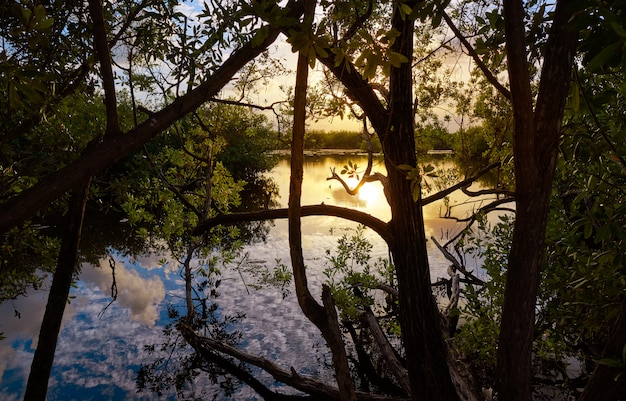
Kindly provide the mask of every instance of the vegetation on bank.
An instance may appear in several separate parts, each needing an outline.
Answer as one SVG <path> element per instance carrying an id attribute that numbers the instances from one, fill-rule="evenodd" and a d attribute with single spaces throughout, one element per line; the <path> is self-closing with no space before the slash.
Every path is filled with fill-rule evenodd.
<path id="1" fill-rule="evenodd" d="M 488 132 L 488 128 L 481 126 L 475 126 L 451 132 L 439 122 L 435 122 L 417 128 L 415 135 L 416 150 L 419 155 L 423 155 L 432 150 L 452 150 L 463 162 L 476 161 L 482 159 L 489 159 L 490 145 L 488 141 L 492 133 Z M 369 145 L 360 131 L 330 131 L 306 130 L 304 141 L 304 148 L 308 150 L 321 149 L 358 149 L 362 151 L 367 151 Z M 378 138 L 373 136 L 370 140 L 372 152 L 380 153 L 382 149 Z M 288 149 L 288 144 L 282 144 L 283 149 Z"/>

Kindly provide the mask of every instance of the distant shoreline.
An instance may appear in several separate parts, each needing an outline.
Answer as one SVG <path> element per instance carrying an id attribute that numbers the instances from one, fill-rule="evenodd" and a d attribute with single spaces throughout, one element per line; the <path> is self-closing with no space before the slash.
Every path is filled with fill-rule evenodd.
<path id="1" fill-rule="evenodd" d="M 336 155 L 358 155 L 367 156 L 367 152 L 365 152 L 359 149 L 308 149 L 304 151 L 304 156 L 322 156 L 329 155 L 327 156 Z M 279 149 L 268 152 L 271 154 L 274 155 L 290 155 L 290 149 Z M 380 155 L 380 153 L 375 153 L 372 155 L 376 156 Z"/>
<path id="2" fill-rule="evenodd" d="M 340 155 L 338 156 L 350 155 L 367 156 L 368 153 L 359 149 L 307 149 L 303 151 L 305 156 L 323 156 Z M 426 152 L 429 155 L 453 155 L 455 151 L 451 150 L 430 150 Z M 270 153 L 268 154 L 285 156 L 290 154 L 290 149 L 279 149 L 268 152 Z M 372 154 L 375 156 L 379 156 L 382 153 L 378 152 Z"/>

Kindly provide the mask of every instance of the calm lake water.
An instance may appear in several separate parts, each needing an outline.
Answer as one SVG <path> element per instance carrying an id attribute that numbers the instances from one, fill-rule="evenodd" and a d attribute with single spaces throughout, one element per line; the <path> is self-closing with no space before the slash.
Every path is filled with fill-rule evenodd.
<path id="1" fill-rule="evenodd" d="M 48 400 L 127 400 L 176 399 L 172 393 L 159 398 L 149 392 L 137 393 L 135 383 L 136 372 L 140 365 L 154 358 L 144 351 L 144 345 L 161 344 L 164 340 L 162 330 L 168 322 L 167 305 L 183 305 L 184 284 L 175 262 L 161 263 L 166 255 L 149 253 L 135 258 L 125 257 L 112 250 L 118 289 L 117 301 L 105 310 L 111 299 L 111 272 L 108 259 L 104 259 L 97 265 L 85 264 L 76 287 L 71 290 L 72 299 L 66 310 L 49 386 Z M 330 373 L 319 363 L 327 357 L 321 337 L 300 311 L 293 292 L 284 299 L 279 288 L 254 288 L 254 277 L 243 262 L 222 268 L 223 277 L 218 301 L 222 314 L 246 313 L 246 319 L 236 327 L 243 332 L 242 345 L 246 350 L 269 358 L 286 368 L 293 367 L 302 374 L 328 377 Z M 32 292 L 26 297 L 0 305 L 0 331 L 7 337 L 0 342 L 0 400 L 18 400 L 22 398 L 47 298 L 46 289 Z M 363 168 L 367 165 L 365 156 L 312 156 L 306 158 L 302 204 L 329 204 L 357 208 L 386 221 L 390 214 L 379 183 L 368 183 L 357 197 L 347 195 L 337 181 L 326 181 L 333 166 L 339 171 L 350 160 Z M 353 223 L 330 217 L 306 217 L 302 222 L 304 254 L 309 273 L 309 284 L 315 296 L 321 293 L 326 249 L 332 249 L 340 236 L 357 226 Z M 289 252 L 286 221 L 275 221 L 265 242 L 246 246 L 248 266 L 274 266 L 277 259 L 289 264 Z M 441 205 L 433 204 L 425 208 L 426 235 L 443 239 L 458 232 L 463 227 L 451 220 L 439 218 Z M 282 160 L 270 174 L 279 186 L 279 204 L 286 207 L 288 199 L 289 162 Z M 429 249 L 432 280 L 446 276 L 447 262 L 431 243 Z M 366 232 L 366 236 L 374 245 L 372 253 L 373 258 L 388 256 L 386 246 L 373 232 Z M 255 394 L 244 387 L 236 396 L 237 400 L 256 399 Z M 204 388 L 208 397 L 216 391 L 208 383 L 200 381 L 196 385 Z M 459 204 L 465 200 L 464 196 L 454 194 L 450 204 Z M 374 171 L 386 172 L 380 160 L 375 163 Z M 453 166 L 449 161 L 441 165 L 446 168 Z"/>

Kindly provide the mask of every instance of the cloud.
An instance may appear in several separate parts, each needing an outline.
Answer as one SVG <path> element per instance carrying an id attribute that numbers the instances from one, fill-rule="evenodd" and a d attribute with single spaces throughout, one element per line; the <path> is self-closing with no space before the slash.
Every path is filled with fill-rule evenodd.
<path id="1" fill-rule="evenodd" d="M 29 292 L 29 296 L 25 296 L 0 304 L 0 316 L 3 316 L 0 330 L 7 339 L 0 341 L 0 384 L 4 373 L 8 369 L 17 369 L 29 372 L 32 356 L 31 352 L 37 348 L 40 328 L 48 298 L 48 290 L 52 279 L 48 277 L 44 282 L 41 290 Z M 70 303 L 66 305 L 61 328 L 75 316 L 75 305 Z"/>
<path id="2" fill-rule="evenodd" d="M 137 270 L 127 268 L 125 264 L 117 262 L 115 265 L 115 275 L 117 287 L 117 298 L 116 302 L 119 307 L 129 309 L 131 319 L 144 323 L 151 327 L 154 325 L 158 317 L 158 307 L 165 297 L 165 287 L 160 277 L 154 276 L 147 278 L 142 277 Z M 82 282 L 95 284 L 104 294 L 111 294 L 112 272 L 110 268 L 108 260 L 102 260 L 100 266 L 84 265 L 82 271 L 81 278 Z"/>

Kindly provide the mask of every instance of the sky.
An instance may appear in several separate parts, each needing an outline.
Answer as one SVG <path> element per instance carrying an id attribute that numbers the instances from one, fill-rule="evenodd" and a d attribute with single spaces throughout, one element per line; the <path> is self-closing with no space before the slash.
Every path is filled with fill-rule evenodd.
<path id="1" fill-rule="evenodd" d="M 290 44 L 286 42 L 285 38 L 282 34 L 276 43 L 269 50 L 272 57 L 281 61 L 283 67 L 292 71 L 290 75 L 278 77 L 270 81 L 268 85 L 258 88 L 258 93 L 251 96 L 251 102 L 265 106 L 277 101 L 285 100 L 285 96 L 278 87 L 282 86 L 293 86 L 295 82 L 295 70 L 298 56 L 292 52 Z M 317 121 L 309 120 L 307 127 L 312 130 L 334 131 L 343 130 L 362 131 L 362 122 L 346 116 L 342 119 L 338 117 L 325 118 Z M 444 60 L 444 68 L 452 69 L 451 79 L 459 81 L 467 81 L 471 61 L 466 56 L 459 52 L 451 55 Z M 204 1 L 200 0 L 194 0 L 183 3 L 177 6 L 177 10 L 193 19 L 202 11 Z M 445 115 L 452 115 L 452 119 L 448 124 L 448 129 L 452 132 L 457 130 L 461 120 L 454 116 L 454 111 L 445 104 L 440 104 L 434 111 L 441 119 Z M 322 79 L 321 64 L 317 63 L 316 68 L 309 73 L 309 85 L 313 86 Z M 227 86 L 222 92 L 222 97 L 225 98 L 234 95 L 233 88 Z M 274 123 L 274 115 L 270 112 L 265 113 Z"/>

